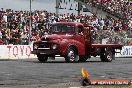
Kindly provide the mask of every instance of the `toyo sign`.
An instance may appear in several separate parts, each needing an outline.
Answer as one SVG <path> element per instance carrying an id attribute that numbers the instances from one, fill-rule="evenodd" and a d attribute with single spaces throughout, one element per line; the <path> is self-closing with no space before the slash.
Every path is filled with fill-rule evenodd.
<path id="1" fill-rule="evenodd" d="M 29 57 L 31 52 L 32 47 L 30 46 L 26 46 L 22 45 L 16 46 L 15 45 L 13 46 L 9 45 L 7 46 L 8 50 L 8 56 L 10 57 L 12 55 L 15 57 L 19 55 L 20 56 L 24 56 L 25 55 Z"/>
<path id="2" fill-rule="evenodd" d="M 1 59 L 6 58 L 17 59 L 21 58 L 19 59 L 23 58 L 21 59 L 26 58 L 34 58 L 35 56 L 31 54 L 32 46 L 33 45 L 0 45 L 0 55 Z"/>

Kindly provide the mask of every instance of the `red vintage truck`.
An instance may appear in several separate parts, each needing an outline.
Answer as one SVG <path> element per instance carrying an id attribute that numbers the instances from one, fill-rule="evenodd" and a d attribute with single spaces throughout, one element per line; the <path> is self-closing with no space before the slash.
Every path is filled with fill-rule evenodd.
<path id="1" fill-rule="evenodd" d="M 119 53 L 115 51 L 117 49 L 121 50 L 123 45 L 119 44 L 92 44 L 92 33 L 93 27 L 91 26 L 85 26 L 81 23 L 73 22 L 59 22 L 54 24 L 53 24 L 51 28 L 50 29 L 48 34 L 43 36 L 39 41 L 33 43 L 33 51 L 30 53 L 38 55 L 37 56 L 39 61 L 41 62 L 45 62 L 47 61 L 49 57 L 55 57 L 57 56 L 64 57 L 66 62 L 76 62 L 81 61 L 79 62 L 84 62 L 89 58 L 92 56 L 97 57 L 95 56 L 100 56 L 101 61 L 104 62 L 111 62 L 114 58 L 115 60 L 115 53 Z"/>

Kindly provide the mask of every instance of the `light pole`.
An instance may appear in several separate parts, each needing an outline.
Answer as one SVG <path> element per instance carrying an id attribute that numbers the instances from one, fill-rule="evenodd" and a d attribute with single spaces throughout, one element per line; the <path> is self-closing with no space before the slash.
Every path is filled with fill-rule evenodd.
<path id="1" fill-rule="evenodd" d="M 56 0 L 56 13 L 58 17 L 59 11 L 59 4 L 60 0 Z"/>
<path id="2" fill-rule="evenodd" d="M 30 16 L 29 29 L 29 39 L 28 44 L 32 43 L 31 42 L 31 36 L 32 24 L 32 16 L 31 11 L 32 13 L 31 8 L 31 4 L 32 0 L 30 0 Z"/>

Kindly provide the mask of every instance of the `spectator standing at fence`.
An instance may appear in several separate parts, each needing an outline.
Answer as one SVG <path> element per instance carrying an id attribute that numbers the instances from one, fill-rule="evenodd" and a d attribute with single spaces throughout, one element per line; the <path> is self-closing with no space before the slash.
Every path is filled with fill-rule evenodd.
<path id="1" fill-rule="evenodd" d="M 0 29 L 0 39 L 2 39 L 2 33 Z"/>
<path id="2" fill-rule="evenodd" d="M 21 41 L 22 39 L 21 44 L 26 45 L 28 44 L 28 36 L 27 31 L 24 31 L 21 35 Z"/>
<path id="3" fill-rule="evenodd" d="M 31 42 L 37 41 L 35 34 L 36 33 L 32 33 L 31 41 L 33 41 Z"/>
<path id="4" fill-rule="evenodd" d="M 7 23 L 8 22 L 7 19 L 7 13 L 4 13 L 3 17 L 3 21 Z"/>
<path id="5" fill-rule="evenodd" d="M 36 41 L 40 40 L 40 36 L 39 33 L 36 32 L 32 34 L 31 41 Z"/>
<path id="6" fill-rule="evenodd" d="M 128 26 L 131 31 L 132 29 L 132 18 L 131 18 L 128 23 Z"/>

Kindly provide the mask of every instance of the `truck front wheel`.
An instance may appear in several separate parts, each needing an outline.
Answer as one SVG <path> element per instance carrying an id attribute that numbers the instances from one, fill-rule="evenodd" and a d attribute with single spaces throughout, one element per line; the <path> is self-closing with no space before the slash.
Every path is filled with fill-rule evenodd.
<path id="1" fill-rule="evenodd" d="M 112 61 L 114 57 L 111 49 L 106 49 L 105 52 L 100 54 L 100 58 L 102 62 L 111 62 Z"/>
<path id="2" fill-rule="evenodd" d="M 66 52 L 65 61 L 68 62 L 74 62 L 78 61 L 79 55 L 78 57 L 77 50 L 75 48 L 71 47 L 69 47 Z"/>
<path id="3" fill-rule="evenodd" d="M 46 62 L 48 59 L 48 57 L 46 56 L 41 55 L 37 55 L 39 61 L 42 63 Z"/>

